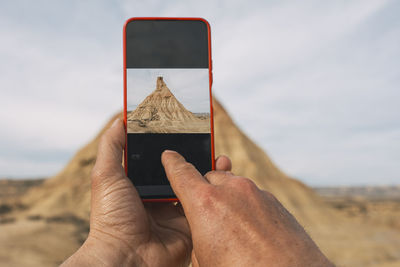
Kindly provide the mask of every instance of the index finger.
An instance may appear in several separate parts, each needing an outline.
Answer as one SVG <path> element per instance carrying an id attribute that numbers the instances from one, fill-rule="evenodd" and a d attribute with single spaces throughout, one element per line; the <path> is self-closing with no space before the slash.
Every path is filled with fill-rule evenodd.
<path id="1" fill-rule="evenodd" d="M 165 170 L 167 177 L 171 184 L 172 188 L 179 199 L 182 203 L 183 207 L 192 203 L 194 194 L 196 191 L 201 190 L 201 187 L 209 185 L 209 184 L 205 179 L 192 164 L 188 163 L 180 154 L 174 151 L 167 150 L 162 153 L 161 160 Z"/>

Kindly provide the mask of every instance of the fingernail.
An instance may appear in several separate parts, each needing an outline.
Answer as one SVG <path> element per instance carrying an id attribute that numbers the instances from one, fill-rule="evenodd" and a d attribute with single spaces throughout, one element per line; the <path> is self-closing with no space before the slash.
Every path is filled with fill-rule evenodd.
<path id="1" fill-rule="evenodd" d="M 112 124 L 110 128 L 112 128 L 116 126 L 119 122 L 120 119 L 118 117 Z"/>
<path id="2" fill-rule="evenodd" d="M 163 154 L 164 153 L 178 153 L 176 151 L 170 150 L 164 150 Z"/>

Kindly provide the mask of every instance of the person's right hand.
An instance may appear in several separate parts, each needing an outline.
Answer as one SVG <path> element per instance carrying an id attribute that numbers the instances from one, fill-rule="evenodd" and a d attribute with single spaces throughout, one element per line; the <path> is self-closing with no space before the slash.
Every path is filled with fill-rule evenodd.
<path id="1" fill-rule="evenodd" d="M 296 220 L 280 203 L 272 194 L 259 189 L 250 179 L 236 176 L 228 171 L 212 171 L 203 176 L 179 154 L 173 151 L 165 151 L 162 155 L 162 161 L 168 178 L 174 191 L 181 202 L 191 230 L 193 243 L 192 266 L 305 266 L 310 267 L 333 266 L 299 224 Z"/>

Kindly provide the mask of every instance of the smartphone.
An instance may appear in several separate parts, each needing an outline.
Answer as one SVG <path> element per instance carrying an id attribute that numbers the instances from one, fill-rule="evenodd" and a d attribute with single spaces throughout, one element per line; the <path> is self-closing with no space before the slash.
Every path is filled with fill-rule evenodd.
<path id="1" fill-rule="evenodd" d="M 212 71 L 210 29 L 209 23 L 201 18 L 131 18 L 125 22 L 123 34 L 124 56 L 124 121 L 126 130 L 125 165 L 126 174 L 132 181 L 143 201 L 178 201 L 170 185 L 161 162 L 161 153 L 167 149 L 177 151 L 202 174 L 214 169 L 214 149 L 212 96 L 211 92 L 212 80 Z"/>

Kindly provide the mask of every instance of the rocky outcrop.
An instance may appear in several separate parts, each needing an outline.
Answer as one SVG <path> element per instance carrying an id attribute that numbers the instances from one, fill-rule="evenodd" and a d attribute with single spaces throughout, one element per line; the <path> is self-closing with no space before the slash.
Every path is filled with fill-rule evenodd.
<path id="1" fill-rule="evenodd" d="M 150 132 L 155 133 L 187 133 L 210 132 L 210 123 L 209 116 L 205 119 L 201 119 L 185 108 L 181 102 L 176 98 L 167 86 L 162 77 L 157 77 L 156 85 L 156 89 L 139 104 L 136 109 L 127 114 L 128 125 L 128 133 L 146 133 Z"/>

